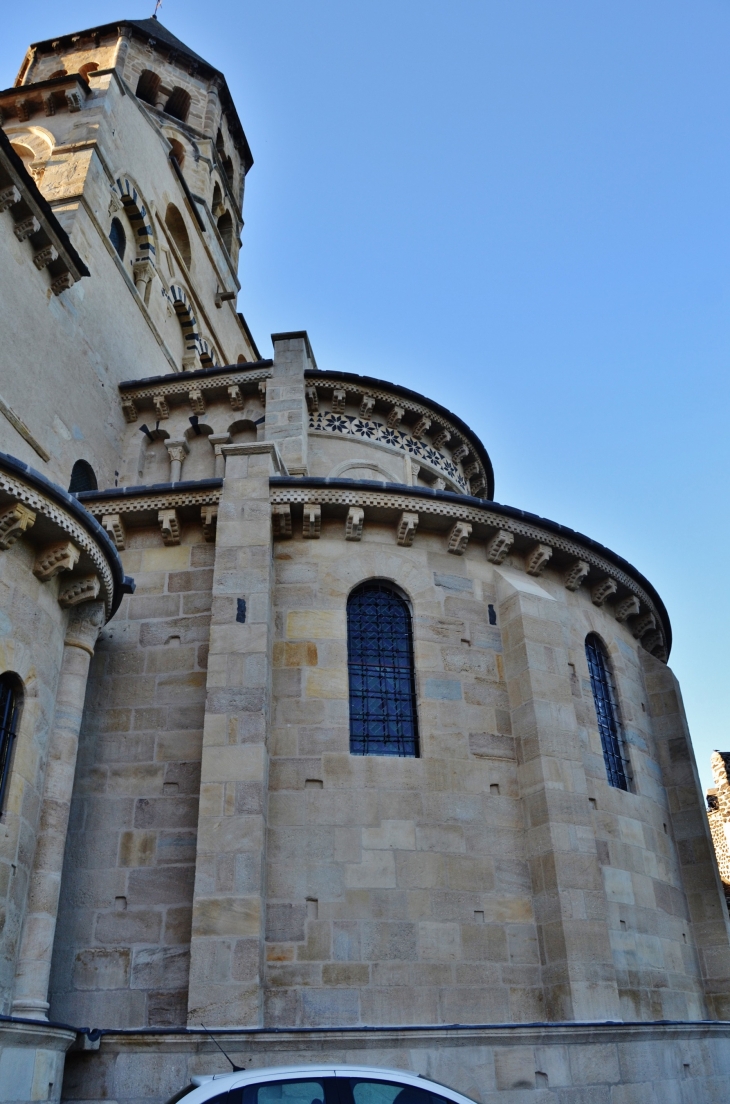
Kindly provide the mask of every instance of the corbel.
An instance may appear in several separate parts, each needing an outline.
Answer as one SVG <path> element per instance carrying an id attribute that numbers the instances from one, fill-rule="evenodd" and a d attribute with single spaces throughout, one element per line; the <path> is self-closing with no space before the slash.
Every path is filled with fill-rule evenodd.
<path id="1" fill-rule="evenodd" d="M 127 423 L 134 423 L 138 417 L 138 410 L 133 399 L 129 398 L 123 398 L 121 404 L 124 417 Z"/>
<path id="2" fill-rule="evenodd" d="M 626 622 L 629 617 L 635 616 L 640 613 L 640 602 L 637 596 L 631 595 L 618 602 L 614 609 L 614 615 L 617 621 L 621 623 Z"/>
<path id="3" fill-rule="evenodd" d="M 76 565 L 80 557 L 80 551 L 70 540 L 54 544 L 44 549 L 37 555 L 33 569 L 33 574 L 42 582 L 48 581 L 63 571 L 71 571 Z"/>
<path id="4" fill-rule="evenodd" d="M 346 390 L 339 388 L 333 390 L 331 408 L 333 413 L 340 414 L 344 413 L 347 399 L 347 395 Z"/>
<path id="5" fill-rule="evenodd" d="M 43 96 L 43 102 L 44 112 L 47 117 L 55 116 L 56 112 L 56 105 L 53 93 Z"/>
<path id="6" fill-rule="evenodd" d="M 360 417 L 368 419 L 372 416 L 376 402 L 375 397 L 366 393 L 362 395 L 359 411 Z"/>
<path id="7" fill-rule="evenodd" d="M 176 509 L 163 509 L 158 512 L 158 520 L 160 527 L 163 541 L 166 546 L 175 546 L 180 544 L 180 525 L 178 515 Z"/>
<path id="8" fill-rule="evenodd" d="M 18 98 L 15 102 L 15 106 L 19 122 L 27 122 L 30 117 L 32 105 L 31 101 L 26 98 Z"/>
<path id="9" fill-rule="evenodd" d="M 274 537 L 289 539 L 292 537 L 292 527 L 291 508 L 289 503 L 277 504 L 272 506 L 272 524 Z"/>
<path id="10" fill-rule="evenodd" d="M 14 225 L 14 233 L 18 241 L 22 242 L 37 232 L 40 228 L 40 224 L 38 220 L 35 216 L 31 215 L 20 221 Z"/>
<path id="11" fill-rule="evenodd" d="M 42 270 L 58 258 L 58 252 L 51 243 L 37 252 L 33 256 L 33 263 L 38 270 Z"/>
<path id="12" fill-rule="evenodd" d="M 72 287 L 75 281 L 71 272 L 67 270 L 61 273 L 51 281 L 51 288 L 55 296 L 59 295 L 64 291 Z"/>
<path id="13" fill-rule="evenodd" d="M 590 569 L 590 565 L 586 562 L 579 559 L 573 563 L 564 576 L 564 584 L 567 590 L 574 592 L 578 590 L 589 573 Z"/>
<path id="14" fill-rule="evenodd" d="M 477 497 L 482 491 L 486 489 L 486 479 L 482 474 L 478 474 L 470 479 L 470 491 L 473 496 Z"/>
<path id="15" fill-rule="evenodd" d="M 665 660 L 667 656 L 663 633 L 658 629 L 647 634 L 643 637 L 641 642 L 643 647 L 651 654 L 660 659 Z"/>
<path id="16" fill-rule="evenodd" d="M 429 429 L 431 425 L 431 419 L 424 414 L 416 423 L 411 432 L 412 437 L 417 440 L 421 440 L 422 438 Z"/>
<path id="17" fill-rule="evenodd" d="M 397 427 L 403 419 L 405 411 L 403 407 L 396 405 L 394 405 L 389 412 L 386 419 L 387 426 L 392 429 Z"/>
<path id="18" fill-rule="evenodd" d="M 349 541 L 361 541 L 364 522 L 364 512 L 363 508 L 355 506 L 351 506 L 348 511 L 345 530 L 345 539 Z"/>
<path id="19" fill-rule="evenodd" d="M 8 550 L 28 530 L 32 527 L 36 519 L 36 513 L 21 503 L 16 503 L 0 511 L 0 550 Z"/>
<path id="20" fill-rule="evenodd" d="M 65 93 L 65 97 L 68 109 L 70 113 L 75 113 L 80 111 L 82 106 L 81 96 L 79 92 L 71 90 L 67 90 Z"/>
<path id="21" fill-rule="evenodd" d="M 169 406 L 165 397 L 163 394 L 156 394 L 152 399 L 156 415 L 158 420 L 164 420 L 169 418 L 170 413 Z"/>
<path id="22" fill-rule="evenodd" d="M 404 511 L 400 517 L 397 529 L 397 542 L 400 547 L 411 547 L 413 543 L 418 525 L 419 519 L 418 513 Z"/>
<path id="23" fill-rule="evenodd" d="M 477 460 L 462 469 L 464 477 L 469 480 L 474 476 L 478 474 L 480 470 L 480 466 Z"/>
<path id="24" fill-rule="evenodd" d="M 258 391 L 260 400 L 263 406 L 266 406 L 267 387 L 265 379 L 258 382 Z"/>
<path id="25" fill-rule="evenodd" d="M 464 521 L 456 521 L 449 534 L 447 545 L 447 551 L 452 554 L 457 555 L 463 555 L 466 550 L 472 530 L 472 524 Z"/>
<path id="26" fill-rule="evenodd" d="M 64 608 L 69 608 L 98 598 L 101 588 L 100 580 L 96 574 L 90 575 L 73 579 L 61 585 L 59 589 L 58 600 L 59 605 Z"/>
<path id="27" fill-rule="evenodd" d="M 244 398 L 238 385 L 232 385 L 227 388 L 228 392 L 230 405 L 232 410 L 242 411 L 245 405 Z"/>
<path id="28" fill-rule="evenodd" d="M 125 542 L 126 536 L 124 526 L 119 513 L 102 515 L 102 526 L 112 540 L 117 550 L 121 551 L 125 549 Z"/>
<path id="29" fill-rule="evenodd" d="M 308 386 L 305 390 L 305 395 L 308 411 L 311 413 L 317 412 L 319 408 L 319 402 L 317 390 L 314 386 Z"/>
<path id="30" fill-rule="evenodd" d="M 303 507 L 303 527 L 302 534 L 304 538 L 311 539 L 317 539 L 320 537 L 321 523 L 321 505 L 313 503 L 305 503 Z"/>
<path id="31" fill-rule="evenodd" d="M 552 549 L 548 544 L 536 543 L 527 555 L 525 561 L 525 568 L 528 574 L 535 577 L 541 575 L 552 556 Z"/>
<path id="32" fill-rule="evenodd" d="M 433 447 L 438 450 L 442 450 L 443 446 L 451 440 L 451 434 L 449 430 L 442 428 L 433 439 L 432 442 Z"/>
<path id="33" fill-rule="evenodd" d="M 199 416 L 204 416 L 206 412 L 202 391 L 198 388 L 194 388 L 189 391 L 188 396 L 189 403 L 193 413 Z"/>
<path id="34" fill-rule="evenodd" d="M 470 450 L 469 446 L 462 441 L 452 452 L 452 460 L 456 463 L 460 462 L 463 459 L 469 454 Z"/>
<path id="35" fill-rule="evenodd" d="M 217 525 L 218 509 L 218 505 L 204 505 L 201 509 L 201 519 L 204 537 L 206 541 L 210 543 L 215 541 Z"/>
<path id="36" fill-rule="evenodd" d="M 591 599 L 594 605 L 601 607 L 609 597 L 616 593 L 618 586 L 616 580 L 610 577 L 606 577 L 595 584 L 591 590 Z"/>
<path id="37" fill-rule="evenodd" d="M 0 190 L 0 212 L 4 212 L 19 202 L 22 198 L 19 190 L 15 185 L 11 185 Z"/>
<path id="38" fill-rule="evenodd" d="M 648 611 L 645 614 L 632 618 L 631 625 L 631 630 L 634 637 L 639 639 L 647 633 L 656 629 L 656 618 L 652 612 Z"/>
<path id="39" fill-rule="evenodd" d="M 511 549 L 514 542 L 514 534 L 504 530 L 499 530 L 489 541 L 486 546 L 486 552 L 487 560 L 492 563 L 497 565 L 502 563 Z"/>

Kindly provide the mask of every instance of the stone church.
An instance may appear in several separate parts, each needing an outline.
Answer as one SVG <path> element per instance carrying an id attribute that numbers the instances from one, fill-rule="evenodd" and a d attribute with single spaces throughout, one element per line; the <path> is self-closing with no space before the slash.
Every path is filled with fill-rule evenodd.
<path id="1" fill-rule="evenodd" d="M 13 86 L 0 93 L 0 725 L 0 1102 L 164 1101 L 197 1074 L 227 1069 L 203 1024 L 243 1067 L 346 1061 L 414 1069 L 487 1104 L 621 1104 L 726 1100 L 730 1061 L 730 925 L 679 691 L 669 666 L 671 623 L 654 586 L 618 554 L 559 524 L 496 502 L 490 456 L 460 415 L 392 381 L 318 368 L 306 331 L 273 334 L 273 358 L 263 357 L 236 303 L 244 189 L 253 158 L 223 75 L 153 19 L 104 25 L 30 46 Z"/>

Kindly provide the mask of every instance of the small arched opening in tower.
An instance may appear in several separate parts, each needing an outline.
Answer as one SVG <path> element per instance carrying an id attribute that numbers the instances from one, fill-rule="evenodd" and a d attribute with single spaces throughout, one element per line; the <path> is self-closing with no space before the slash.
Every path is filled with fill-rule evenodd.
<path id="1" fill-rule="evenodd" d="M 112 221 L 109 236 L 110 240 L 120 260 L 124 259 L 126 248 L 126 234 L 123 226 L 121 222 L 118 218 L 113 218 Z"/>
<path id="2" fill-rule="evenodd" d="M 172 91 L 165 105 L 164 109 L 165 113 L 185 122 L 189 113 L 191 102 L 191 97 L 185 90 L 179 87 L 175 87 Z"/>
<path id="3" fill-rule="evenodd" d="M 93 468 L 87 461 L 80 459 L 75 462 L 73 466 L 69 488 L 69 493 L 76 493 L 98 489 L 97 479 Z"/>
<path id="4" fill-rule="evenodd" d="M 190 268 L 191 258 L 191 249 L 189 236 L 181 213 L 175 205 L 171 203 L 167 207 L 165 218 L 165 224 L 173 240 L 186 267 Z"/>
<path id="5" fill-rule="evenodd" d="M 162 79 L 154 72 L 150 70 L 144 70 L 138 79 L 136 91 L 137 98 L 147 103 L 152 106 L 156 106 L 158 90 Z"/>
<path id="6" fill-rule="evenodd" d="M 218 219 L 225 209 L 222 202 L 222 193 L 219 184 L 216 182 L 213 189 L 212 204 L 212 212 L 214 217 Z"/>
<path id="7" fill-rule="evenodd" d="M 178 166 L 182 168 L 185 157 L 185 151 L 184 147 L 180 141 L 171 137 L 169 140 L 171 145 L 171 153 L 176 159 Z"/>
<path id="8" fill-rule="evenodd" d="M 98 63 L 93 62 L 89 62 L 80 67 L 79 74 L 88 84 L 88 78 L 89 74 L 99 69 Z"/>
<path id="9" fill-rule="evenodd" d="M 229 255 L 232 253 L 233 237 L 233 221 L 230 212 L 224 211 L 217 222 L 217 227 L 223 241 L 223 243 Z"/>
<path id="10" fill-rule="evenodd" d="M 64 67 L 51 73 L 49 79 L 53 79 L 62 77 L 67 76 L 67 71 Z"/>

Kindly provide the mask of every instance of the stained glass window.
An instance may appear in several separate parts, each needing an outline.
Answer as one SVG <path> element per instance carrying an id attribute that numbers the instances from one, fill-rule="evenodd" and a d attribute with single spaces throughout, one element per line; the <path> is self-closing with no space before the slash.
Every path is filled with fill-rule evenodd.
<path id="1" fill-rule="evenodd" d="M 350 717 L 350 750 L 352 754 L 365 754 L 414 757 L 419 755 L 414 672 L 411 615 L 407 602 L 386 583 L 373 581 L 361 585 L 352 592 L 348 601 L 348 650 Z"/>
<path id="2" fill-rule="evenodd" d="M 608 658 L 604 645 L 598 636 L 591 634 L 586 639 L 585 646 L 596 713 L 606 769 L 609 783 L 616 788 L 628 790 L 628 763 L 622 754 L 621 740 L 619 726 L 616 694 Z"/>

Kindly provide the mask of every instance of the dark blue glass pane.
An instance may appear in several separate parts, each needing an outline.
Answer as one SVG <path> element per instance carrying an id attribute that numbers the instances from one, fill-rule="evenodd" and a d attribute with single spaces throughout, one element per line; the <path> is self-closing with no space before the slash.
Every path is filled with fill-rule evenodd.
<path id="1" fill-rule="evenodd" d="M 418 744 L 412 638 L 410 611 L 403 599 L 385 585 L 372 582 L 356 589 L 348 600 L 348 648 L 350 715 L 350 749 L 352 754 L 371 754 L 401 756 L 418 756 Z"/>
<path id="2" fill-rule="evenodd" d="M 614 693 L 610 672 L 602 643 L 598 637 L 591 635 L 586 640 L 586 652 L 596 713 L 608 779 L 611 785 L 624 790 L 629 790 L 624 759 L 622 755 Z"/>

